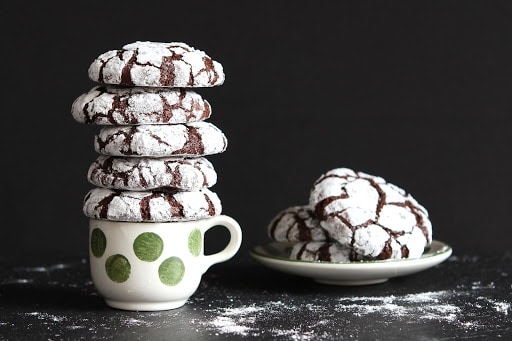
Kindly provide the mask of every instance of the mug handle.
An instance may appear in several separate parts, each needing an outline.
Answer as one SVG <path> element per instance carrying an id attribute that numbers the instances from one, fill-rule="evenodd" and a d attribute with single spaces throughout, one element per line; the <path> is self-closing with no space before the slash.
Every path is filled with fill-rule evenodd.
<path id="1" fill-rule="evenodd" d="M 228 230 L 230 234 L 230 238 L 229 242 L 224 249 L 214 254 L 203 256 L 203 274 L 214 264 L 226 261 L 233 257 L 238 251 L 241 245 L 242 237 L 242 232 L 240 227 L 238 223 L 232 218 L 228 216 L 224 215 L 219 215 L 208 219 L 208 225 L 204 228 L 203 234 L 211 228 L 217 226 L 223 226 Z M 206 243 L 206 239 L 204 242 Z"/>

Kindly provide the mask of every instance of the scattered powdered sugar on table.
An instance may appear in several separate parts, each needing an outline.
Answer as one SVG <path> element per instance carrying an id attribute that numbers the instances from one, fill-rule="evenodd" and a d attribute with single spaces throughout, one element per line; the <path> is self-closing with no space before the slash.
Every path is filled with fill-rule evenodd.
<path id="1" fill-rule="evenodd" d="M 210 323 L 217 328 L 223 333 L 247 335 L 252 329 L 249 325 L 255 324 L 257 315 L 264 311 L 265 307 L 248 306 L 243 307 L 231 308 L 225 308 L 222 314 L 218 314 Z"/>
<path id="2" fill-rule="evenodd" d="M 490 330 L 506 330 L 512 309 L 510 301 L 499 300 L 494 297 L 494 283 L 473 282 L 452 290 L 427 291 L 416 293 L 372 296 L 368 295 L 341 296 L 327 300 L 321 293 L 306 301 L 299 295 L 284 293 L 269 296 L 269 300 L 258 303 L 235 296 L 226 296 L 225 304 L 217 307 L 212 304 L 207 310 L 193 308 L 195 301 L 204 301 L 205 297 L 194 297 L 188 304 L 188 308 L 159 312 L 120 312 L 105 316 L 101 320 L 97 320 L 93 312 L 83 314 L 80 318 L 68 316 L 64 314 L 39 312 L 35 311 L 22 313 L 29 328 L 34 322 L 61 333 L 86 331 L 95 333 L 99 330 L 117 330 L 121 325 L 126 335 L 138 333 L 142 330 L 161 330 L 179 328 L 191 328 L 201 335 L 225 336 L 229 335 L 244 338 L 262 338 L 296 340 L 314 340 L 364 337 L 370 333 L 381 332 L 393 325 L 399 325 L 402 330 L 414 330 L 423 328 L 425 321 L 447 328 L 458 330 L 462 336 L 469 332 L 484 333 Z M 187 327 L 174 324 L 175 319 L 181 316 L 191 322 Z M 353 323 L 359 318 L 372 323 Z M 0 321 L 7 327 L 8 321 Z"/>
<path id="3" fill-rule="evenodd" d="M 58 264 L 54 264 L 47 266 L 23 267 L 19 267 L 12 269 L 16 272 L 50 272 L 56 270 L 60 270 L 70 268 L 76 265 L 72 263 L 56 263 Z M 85 264 L 86 260 L 82 258 L 81 262 Z"/>
<path id="4" fill-rule="evenodd" d="M 429 292 L 399 296 L 355 297 L 340 298 L 335 308 L 338 311 L 349 312 L 357 316 L 362 316 L 372 314 L 377 314 L 386 317 L 402 317 L 406 316 L 421 319 L 430 319 L 442 321 L 455 321 L 462 308 L 452 303 L 448 303 L 446 299 L 454 294 L 448 291 L 438 291 L 436 292 Z"/>
<path id="5" fill-rule="evenodd" d="M 208 312 L 213 315 L 210 320 L 196 322 L 208 328 L 214 328 L 215 334 L 236 334 L 242 336 L 261 336 L 263 332 L 269 333 L 274 336 L 278 336 L 299 337 L 304 340 L 304 332 L 295 329 L 271 327 L 269 330 L 263 330 L 257 325 L 274 325 L 279 324 L 288 325 L 288 322 L 298 313 L 304 315 L 308 312 L 320 313 L 324 309 L 322 306 L 313 304 L 306 304 L 298 306 L 286 304 L 281 301 L 269 301 L 264 304 L 259 306 L 255 304 L 213 309 Z M 322 324 L 327 324 L 327 320 L 325 321 L 315 322 L 307 327 L 314 329 L 315 325 Z M 316 336 L 311 332 L 305 332 L 312 336 Z"/>
<path id="6" fill-rule="evenodd" d="M 25 311 L 0 310 L 0 339 L 4 329 L 19 330 L 19 334 L 44 332 L 56 338 L 73 338 L 88 333 L 93 336 L 111 332 L 113 336 L 134 337 L 149 332 L 165 335 L 170 332 L 185 335 L 196 332 L 198 338 L 234 336 L 241 339 L 247 338 L 301 340 L 362 339 L 377 333 L 384 339 L 392 333 L 421 333 L 422 337 L 428 338 L 429 331 L 438 336 L 445 330 L 450 330 L 451 335 L 465 336 L 508 335 L 511 331 L 512 299 L 503 298 L 503 291 L 510 293 L 510 272 L 504 268 L 496 270 L 499 275 L 493 282 L 460 277 L 460 283 L 446 290 L 427 290 L 420 292 L 407 292 L 405 288 L 384 287 L 380 295 L 362 294 L 357 290 L 344 291 L 341 287 L 337 296 L 326 296 L 321 293 L 304 295 L 285 291 L 245 295 L 246 291 L 225 292 L 222 287 L 210 286 L 204 280 L 202 290 L 192 297 L 183 309 L 157 312 L 127 312 L 106 310 L 100 313 L 91 306 L 90 310 L 85 309 L 79 315 L 69 314 L 67 309 L 34 310 L 37 306 L 27 305 Z M 74 263 L 60 263 L 48 266 L 20 267 L 0 280 L 0 286 L 5 286 L 0 295 L 7 299 L 6 293 L 18 294 L 40 285 L 52 292 L 60 293 L 100 302 L 92 282 L 80 279 L 81 283 L 69 279 L 70 268 L 87 268 L 86 262 L 82 260 Z M 25 322 L 23 326 L 17 324 L 20 318 Z"/>
<path id="7" fill-rule="evenodd" d="M 331 302 L 325 302 L 321 296 L 310 302 L 303 302 L 287 297 L 282 300 L 271 300 L 259 305 L 254 303 L 213 309 L 209 310 L 210 318 L 193 322 L 214 331 L 216 335 L 227 334 L 251 337 L 269 336 L 274 337 L 286 337 L 291 339 L 310 340 L 336 337 L 346 333 L 347 313 L 353 316 L 372 319 L 372 325 L 367 328 L 377 328 L 394 323 L 404 323 L 409 326 L 420 325 L 426 320 L 434 321 L 454 327 L 463 332 L 472 331 L 479 331 L 500 327 L 500 323 L 507 319 L 512 309 L 510 302 L 496 300 L 492 296 L 493 283 L 472 283 L 469 287 L 458 290 L 449 290 L 422 292 L 413 294 L 380 296 L 353 296 L 341 297 Z M 352 336 L 366 332 L 363 330 L 357 330 L 357 326 L 350 325 Z M 496 316 L 495 321 L 489 321 L 489 316 Z M 481 291 L 481 295 L 475 296 L 475 291 Z M 482 322 L 482 317 L 486 317 L 486 322 Z M 317 318 L 324 315 L 323 319 Z"/>
<path id="8" fill-rule="evenodd" d="M 93 331 L 101 329 L 102 330 L 107 330 L 116 329 L 119 325 L 127 329 L 131 329 L 139 327 L 148 328 L 154 327 L 155 323 L 140 313 L 136 317 L 132 317 L 122 314 L 115 314 L 109 317 L 102 318 L 100 321 L 96 320 L 94 314 L 86 314 L 79 318 L 71 316 L 54 314 L 34 311 L 32 312 L 16 313 L 23 316 L 29 330 L 33 323 L 46 326 L 48 330 L 60 331 L 65 330 L 71 331 L 78 330 L 86 330 Z"/>

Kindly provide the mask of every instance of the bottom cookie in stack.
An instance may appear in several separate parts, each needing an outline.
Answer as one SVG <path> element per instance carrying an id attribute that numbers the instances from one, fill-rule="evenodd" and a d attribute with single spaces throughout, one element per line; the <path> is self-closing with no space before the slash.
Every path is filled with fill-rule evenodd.
<path id="1" fill-rule="evenodd" d="M 329 171 L 318 178 L 311 188 L 309 204 L 300 206 L 292 206 L 280 212 L 273 218 L 268 227 L 268 236 L 276 242 L 294 242 L 289 257 L 293 259 L 312 261 L 345 262 L 367 260 L 377 260 L 413 258 L 419 258 L 432 241 L 432 226 L 426 209 L 422 206 L 409 194 L 399 187 L 387 182 L 383 178 L 345 168 L 338 168 Z"/>

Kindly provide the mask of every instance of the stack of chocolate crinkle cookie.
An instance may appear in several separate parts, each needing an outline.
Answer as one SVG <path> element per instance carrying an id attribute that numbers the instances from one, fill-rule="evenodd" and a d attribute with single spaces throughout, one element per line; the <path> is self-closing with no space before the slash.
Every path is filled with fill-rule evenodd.
<path id="1" fill-rule="evenodd" d="M 432 241 L 432 225 L 426 209 L 404 190 L 386 181 L 382 178 L 345 168 L 335 168 L 321 175 L 312 186 L 308 204 L 289 207 L 280 212 L 273 218 L 268 226 L 268 234 L 273 241 L 291 243 L 290 254 L 291 259 L 314 261 L 341 262 L 396 259 L 408 259 L 419 258 Z"/>
<path id="2" fill-rule="evenodd" d="M 100 55 L 93 61 L 88 70 L 89 78 L 98 84 L 75 100 L 72 106 L 72 116 L 80 123 L 101 125 L 101 129 L 94 139 L 94 147 L 99 156 L 90 166 L 87 176 L 90 183 L 97 186 L 88 192 L 84 199 L 83 210 L 87 217 L 105 220 L 141 222 L 160 222 L 194 220 L 219 215 L 222 209 L 218 196 L 209 189 L 217 180 L 217 173 L 205 156 L 223 152 L 227 146 L 227 139 L 221 130 L 207 121 L 212 112 L 210 104 L 197 93 L 194 88 L 211 87 L 223 84 L 225 78 L 221 64 L 213 60 L 203 52 L 181 42 L 169 43 L 138 41 L 116 50 L 110 50 Z"/>

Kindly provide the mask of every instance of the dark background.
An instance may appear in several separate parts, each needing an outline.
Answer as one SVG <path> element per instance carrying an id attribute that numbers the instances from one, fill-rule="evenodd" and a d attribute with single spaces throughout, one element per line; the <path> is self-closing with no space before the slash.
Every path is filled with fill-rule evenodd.
<path id="1" fill-rule="evenodd" d="M 306 205 L 312 183 L 323 173 L 339 166 L 381 176 L 408 191 L 429 210 L 435 237 L 459 250 L 508 249 L 511 235 L 510 214 L 511 173 L 512 11 L 511 1 L 308 1 L 304 3 L 292 1 L 106 1 L 37 3 L 4 1 L 1 6 L 2 55 L 0 74 L 2 84 L 2 166 L 3 196 L 0 257 L 38 256 L 45 254 L 74 255 L 87 253 L 88 221 L 82 212 L 82 199 L 91 186 L 86 179 L 87 169 L 96 157 L 92 138 L 99 128 L 76 123 L 70 113 L 73 100 L 96 84 L 87 78 L 88 65 L 100 54 L 138 40 L 181 41 L 202 50 L 223 65 L 227 80 L 222 86 L 196 90 L 212 104 L 213 114 L 209 120 L 223 130 L 230 141 L 226 152 L 208 157 L 218 172 L 218 182 L 212 189 L 220 196 L 226 214 L 238 220 L 245 236 L 238 257 L 244 256 L 253 245 L 267 242 L 267 224 L 279 211 L 293 205 Z M 222 231 L 213 232 L 215 239 L 223 240 Z"/>

